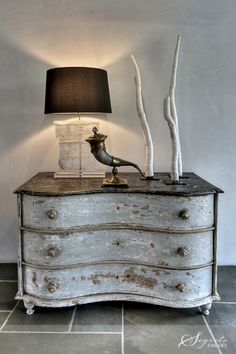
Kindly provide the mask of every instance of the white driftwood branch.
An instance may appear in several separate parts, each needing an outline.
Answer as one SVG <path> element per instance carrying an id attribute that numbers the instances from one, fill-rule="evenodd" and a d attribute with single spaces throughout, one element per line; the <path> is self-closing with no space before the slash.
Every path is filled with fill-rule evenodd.
<path id="1" fill-rule="evenodd" d="M 178 157 L 179 155 L 178 135 L 177 132 L 176 125 L 171 115 L 171 111 L 170 98 L 168 95 L 164 100 L 164 117 L 166 120 L 168 124 L 170 132 L 172 147 L 171 171 L 171 179 L 174 181 L 179 181 Z"/>
<path id="2" fill-rule="evenodd" d="M 145 158 L 145 176 L 148 177 L 152 177 L 154 176 L 153 167 L 153 144 L 150 129 L 147 120 L 145 109 L 144 109 L 142 93 L 141 80 L 140 72 L 136 61 L 134 56 L 132 54 L 131 57 L 135 70 L 136 77 L 135 75 L 136 93 L 136 102 L 137 110 L 140 120 L 144 136 L 144 142 L 146 151 Z"/>
<path id="3" fill-rule="evenodd" d="M 178 35 L 175 49 L 174 54 L 172 68 L 172 72 L 170 86 L 169 92 L 170 100 L 171 115 L 175 121 L 177 134 L 178 152 L 178 164 L 179 174 L 181 177 L 183 172 L 182 169 L 182 157 L 180 140 L 179 133 L 178 115 L 175 103 L 175 93 L 176 83 L 177 71 L 178 61 L 179 51 L 181 39 L 180 35 Z"/>
<path id="4" fill-rule="evenodd" d="M 179 181 L 179 176 L 182 176 L 183 171 L 182 168 L 182 158 L 180 140 L 179 135 L 178 116 L 176 107 L 175 102 L 175 94 L 176 82 L 177 72 L 178 58 L 181 38 L 178 34 L 173 60 L 171 76 L 170 82 L 169 93 L 168 97 L 164 101 L 164 116 L 167 121 L 169 126 L 172 143 L 172 156 L 171 171 L 171 175 L 175 181 Z M 175 157 L 176 161 L 174 163 L 173 160 Z M 170 126 L 170 118 L 172 119 Z"/>

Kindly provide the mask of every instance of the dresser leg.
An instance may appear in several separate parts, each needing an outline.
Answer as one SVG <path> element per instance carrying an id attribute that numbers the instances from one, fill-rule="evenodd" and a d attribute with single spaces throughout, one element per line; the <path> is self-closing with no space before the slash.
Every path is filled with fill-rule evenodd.
<path id="1" fill-rule="evenodd" d="M 212 303 L 208 303 L 208 304 L 203 305 L 199 307 L 199 311 L 203 314 L 207 316 L 208 314 L 209 316 L 209 310 L 211 309 Z"/>
<path id="2" fill-rule="evenodd" d="M 27 315 L 31 315 L 33 314 L 35 310 L 34 308 L 34 304 L 25 300 L 23 300 L 24 306 L 25 306 Z"/>

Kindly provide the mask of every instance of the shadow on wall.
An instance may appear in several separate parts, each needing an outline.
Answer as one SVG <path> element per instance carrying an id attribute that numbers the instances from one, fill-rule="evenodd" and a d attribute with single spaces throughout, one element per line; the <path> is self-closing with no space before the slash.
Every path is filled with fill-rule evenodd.
<path id="1" fill-rule="evenodd" d="M 0 118 L 1 128 L 1 153 L 9 148 L 19 144 L 33 134 L 46 126 L 44 121 L 43 110 L 44 105 L 45 75 L 46 70 L 52 65 L 36 59 L 17 47 L 13 46 L 4 39 L 0 38 L 0 49 L 1 53 L 0 62 L 0 96 L 1 114 Z"/>
<path id="2" fill-rule="evenodd" d="M 5 263 L 3 262 L 10 263 L 15 263 L 17 259 L 17 239 L 16 234 L 19 226 L 18 225 L 18 221 L 17 217 L 13 215 L 13 218 L 8 220 L 10 222 L 6 222 L 1 228 L 1 233 L 0 242 L 1 252 L 0 263 Z M 16 203 L 15 199 L 14 199 L 12 207 L 16 208 Z"/>
<path id="3" fill-rule="evenodd" d="M 0 105 L 1 109 L 0 120 L 0 162 L 1 166 L 0 175 L 0 187 L 1 199 L 5 201 L 1 208 L 0 223 L 0 240 L 1 254 L 7 257 L 12 254 L 11 258 L 13 259 L 16 252 L 16 205 L 15 196 L 12 194 L 14 189 L 27 178 L 31 177 L 33 173 L 38 171 L 50 151 L 50 139 L 45 139 L 44 144 L 41 144 L 41 149 L 35 157 L 35 151 L 38 151 L 36 144 L 40 143 L 38 139 L 34 140 L 32 136 L 37 133 L 46 129 L 48 135 L 51 131 L 50 127 L 51 121 L 45 119 L 43 115 L 44 92 L 45 80 L 45 72 L 48 68 L 49 64 L 38 60 L 18 48 L 13 46 L 4 39 L 0 37 Z"/>

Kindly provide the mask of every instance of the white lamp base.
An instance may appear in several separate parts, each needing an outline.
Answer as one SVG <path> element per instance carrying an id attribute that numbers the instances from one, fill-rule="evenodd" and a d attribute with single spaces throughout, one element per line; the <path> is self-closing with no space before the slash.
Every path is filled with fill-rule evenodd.
<path id="1" fill-rule="evenodd" d="M 104 167 L 95 159 L 90 150 L 90 146 L 85 140 L 88 136 L 92 134 L 92 130 L 95 125 L 99 129 L 99 121 L 94 121 L 75 118 L 64 121 L 54 121 L 55 126 L 56 136 L 59 143 L 59 165 L 61 170 L 55 171 L 54 178 L 105 178 L 105 165 Z"/>

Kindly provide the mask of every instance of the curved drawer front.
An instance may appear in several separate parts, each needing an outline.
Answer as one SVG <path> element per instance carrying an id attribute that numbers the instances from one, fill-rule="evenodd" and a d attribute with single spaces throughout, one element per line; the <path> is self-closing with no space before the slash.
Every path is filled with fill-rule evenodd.
<path id="1" fill-rule="evenodd" d="M 101 230 L 86 232 L 78 232 L 52 235 L 40 233 L 35 233 L 27 231 L 23 231 L 23 260 L 29 263 L 38 265 L 63 266 L 83 263 L 105 261 L 128 261 L 173 267 L 188 267 L 206 264 L 212 261 L 213 239 L 213 232 L 209 231 L 200 233 L 184 234 L 171 234 L 132 230 Z"/>
<path id="2" fill-rule="evenodd" d="M 192 270 L 169 270 L 156 267 L 140 266 L 136 266 L 125 264 L 101 264 L 96 266 L 92 265 L 60 270 L 47 270 L 24 266 L 24 290 L 26 294 L 39 297 L 45 299 L 63 299 L 94 294 L 109 293 L 116 293 L 137 294 L 157 297 L 170 300 L 191 300 L 200 299 L 211 294 L 212 290 L 211 285 L 212 267 L 208 267 Z"/>
<path id="3" fill-rule="evenodd" d="M 99 194 L 93 194 L 58 197 L 46 197 L 26 195 L 23 196 L 23 226 L 33 228 L 54 229 L 71 228 L 86 225 L 93 225 L 107 223 L 121 223 L 154 226 L 160 228 L 185 229 L 189 229 L 205 227 L 211 227 L 213 224 L 213 195 L 188 197 L 182 197 L 155 195 L 120 193 L 103 193 Z"/>

